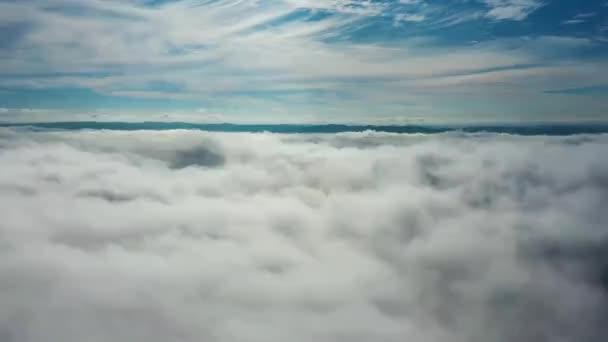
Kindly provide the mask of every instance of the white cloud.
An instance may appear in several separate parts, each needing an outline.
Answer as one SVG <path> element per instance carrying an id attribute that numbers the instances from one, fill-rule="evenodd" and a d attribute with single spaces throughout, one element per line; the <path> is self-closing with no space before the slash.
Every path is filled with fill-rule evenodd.
<path id="1" fill-rule="evenodd" d="M 579 19 L 570 19 L 572 20 L 567 20 L 562 22 L 562 24 L 567 25 L 575 25 L 580 24 L 585 22 L 585 20 Z"/>
<path id="2" fill-rule="evenodd" d="M 439 48 L 419 45 L 413 40 L 404 40 L 398 45 L 382 42 L 372 44 L 354 43 L 341 39 L 328 43 L 329 38 L 337 38 L 365 24 L 368 17 L 387 15 L 385 4 L 373 1 L 320 1 L 294 0 L 274 1 L 270 4 L 246 1 L 222 1 L 203 2 L 190 0 L 173 2 L 151 8 L 137 6 L 138 2 L 53 0 L 49 1 L 30 0 L 25 2 L 0 3 L 0 12 L 19 18 L 21 23 L 31 28 L 15 38 L 17 46 L 5 56 L 0 71 L 9 74 L 37 74 L 70 73 L 65 77 L 4 78 L 1 83 L 7 87 L 43 88 L 48 87 L 83 87 L 107 94 L 117 93 L 132 96 L 174 98 L 178 96 L 205 100 L 218 94 L 242 91 L 277 90 L 306 90 L 311 88 L 336 90 L 345 89 L 344 80 L 424 78 L 538 62 L 527 51 L 504 48 L 481 50 L 464 46 L 460 48 Z M 299 8 L 334 11 L 335 15 L 318 20 L 304 20 L 306 13 L 299 19 L 285 20 Z M 181 95 L 147 88 L 148 83 L 159 80 L 174 83 L 182 87 Z M 395 22 L 427 22 L 424 12 L 409 11 L 395 15 Z M 474 13 L 467 17 L 433 18 L 437 25 L 447 25 L 479 17 Z M 487 4 L 495 7 L 505 7 L 508 3 L 492 1 Z M 512 2 L 520 7 L 533 8 L 526 2 Z M 81 11 L 65 11 L 68 6 L 77 6 Z M 84 14 L 90 12 L 99 14 L 94 16 Z M 89 72 L 84 77 L 77 72 Z"/>
<path id="3" fill-rule="evenodd" d="M 576 14 L 574 18 L 577 19 L 585 19 L 593 17 L 597 15 L 597 12 L 584 12 L 582 13 Z"/>
<path id="4" fill-rule="evenodd" d="M 335 12 L 353 14 L 372 16 L 379 15 L 383 13 L 387 6 L 387 4 L 383 2 L 364 0 L 284 0 L 289 4 L 293 5 L 297 8 L 334 11 Z"/>
<path id="5" fill-rule="evenodd" d="M 520 21 L 525 19 L 532 13 L 546 4 L 541 0 L 481 0 L 490 8 L 486 15 L 489 18 L 496 20 L 513 20 Z"/>
<path id="6" fill-rule="evenodd" d="M 416 22 L 421 22 L 425 20 L 425 16 L 420 14 L 402 13 L 396 14 L 394 19 L 396 23 L 399 23 L 403 21 Z"/>
<path id="7" fill-rule="evenodd" d="M 606 210 L 608 162 L 596 156 L 608 153 L 608 136 L 580 136 L 560 138 L 446 134 L 433 136 L 366 133 L 331 135 L 214 134 L 199 132 L 68 132 L 37 133 L 0 129 L 0 280 L 0 339 L 7 342 L 136 341 L 362 341 L 536 341 L 540 340 L 581 341 L 599 340 L 606 334 L 603 318 L 607 313 L 605 266 L 608 215 Z"/>
<path id="8" fill-rule="evenodd" d="M 593 17 L 597 15 L 597 13 L 595 12 L 584 12 L 576 15 L 570 19 L 568 20 L 563 21 L 562 24 L 567 25 L 575 25 L 583 23 L 587 21 L 588 19 Z"/>

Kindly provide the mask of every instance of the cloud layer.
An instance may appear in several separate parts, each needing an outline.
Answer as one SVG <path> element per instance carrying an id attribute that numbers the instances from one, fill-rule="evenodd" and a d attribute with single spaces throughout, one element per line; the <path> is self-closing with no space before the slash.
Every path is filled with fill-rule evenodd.
<path id="1" fill-rule="evenodd" d="M 598 341 L 606 334 L 608 259 L 608 161 L 599 157 L 608 153 L 607 135 L 554 138 L 447 134 L 434 136 L 363 133 L 324 136 L 187 132 L 32 132 L 1 129 L 0 134 L 0 312 L 0 340 L 4 342 L 149 341 L 451 341 Z"/>

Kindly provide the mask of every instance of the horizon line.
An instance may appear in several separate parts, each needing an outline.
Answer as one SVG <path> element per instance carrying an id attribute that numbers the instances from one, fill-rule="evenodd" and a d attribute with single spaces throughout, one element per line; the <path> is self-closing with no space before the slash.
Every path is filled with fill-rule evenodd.
<path id="1" fill-rule="evenodd" d="M 504 123 L 454 124 L 351 124 L 329 123 L 324 124 L 306 123 L 301 124 L 291 123 L 206 123 L 154 121 L 127 122 L 123 121 L 56 121 L 54 122 L 0 122 L 0 127 L 7 128 L 30 128 L 37 131 L 72 131 L 95 130 L 129 131 L 148 130 L 156 131 L 179 130 L 194 130 L 214 132 L 251 133 L 306 134 L 330 134 L 372 131 L 389 133 L 434 134 L 452 132 L 477 133 L 499 133 L 519 135 L 544 135 L 561 136 L 583 134 L 595 134 L 608 133 L 608 123 L 570 123 L 566 122 L 538 123 Z"/>

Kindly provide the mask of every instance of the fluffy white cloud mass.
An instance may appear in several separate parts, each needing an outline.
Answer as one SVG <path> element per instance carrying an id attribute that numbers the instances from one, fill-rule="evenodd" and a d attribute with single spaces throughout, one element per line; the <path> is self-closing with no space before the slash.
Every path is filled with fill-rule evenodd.
<path id="1" fill-rule="evenodd" d="M 36 132 L 1 129 L 0 142 L 0 342 L 96 342 L 169 341 L 198 342 L 423 341 L 427 342 L 598 341 L 605 338 L 608 297 L 608 136 L 546 137 L 519 137 L 504 135 L 402 135 L 363 133 L 321 136 L 211 133 L 187 131 L 149 132 Z"/>

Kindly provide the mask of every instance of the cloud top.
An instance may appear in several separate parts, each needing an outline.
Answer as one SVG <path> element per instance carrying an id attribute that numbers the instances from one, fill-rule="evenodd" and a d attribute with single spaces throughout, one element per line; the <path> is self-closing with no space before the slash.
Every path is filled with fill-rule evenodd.
<path id="1" fill-rule="evenodd" d="M 22 132 L 4 128 L 0 130 L 0 217 L 0 340 L 9 342 L 134 341 L 405 341 L 597 341 L 606 335 L 607 296 L 608 215 L 604 207 L 608 198 L 608 163 L 598 156 L 608 153 L 608 137 L 601 135 L 565 137 L 520 137 L 490 134 L 406 135 L 368 132 L 325 135 L 228 134 L 187 131 L 89 132 Z"/>

